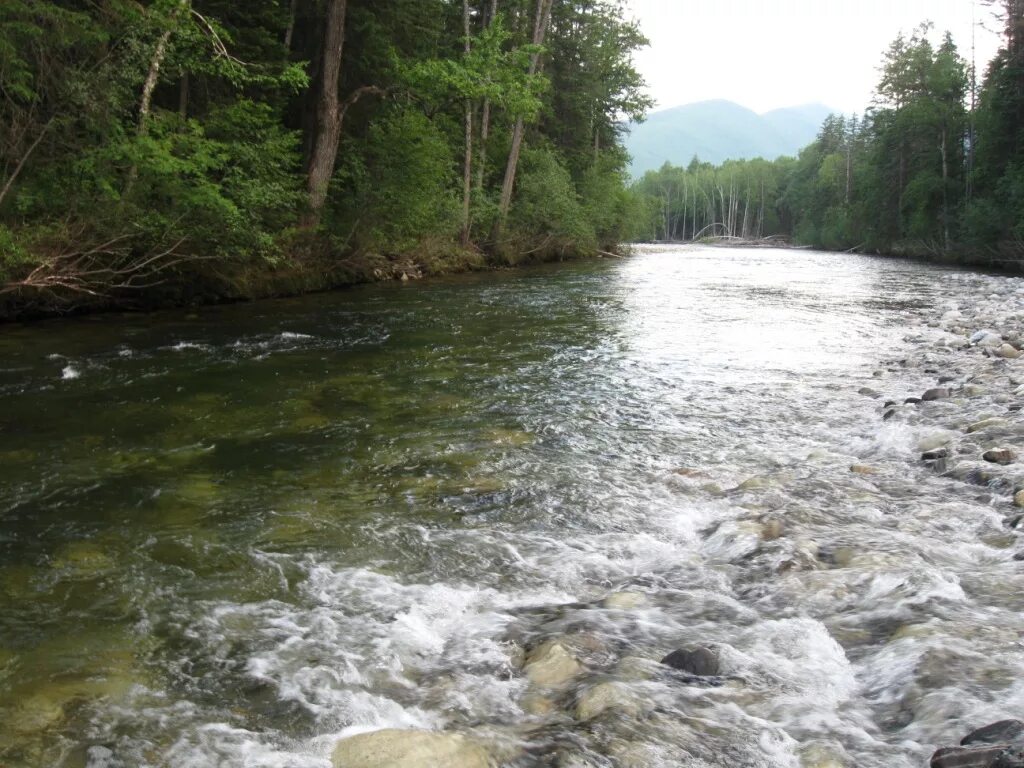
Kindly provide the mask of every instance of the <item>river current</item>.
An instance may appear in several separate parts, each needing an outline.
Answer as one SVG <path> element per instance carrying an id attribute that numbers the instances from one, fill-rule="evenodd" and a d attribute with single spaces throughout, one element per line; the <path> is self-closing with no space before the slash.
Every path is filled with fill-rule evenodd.
<path id="1" fill-rule="evenodd" d="M 399 285 L 381 285 L 298 299 L 148 315 L 90 317 L 0 329 L 0 765 L 106 768 L 328 768 L 338 739 L 386 727 L 464 732 L 486 744 L 493 760 L 509 766 L 753 768 L 919 768 L 937 747 L 980 725 L 1024 711 L 1024 582 L 1014 534 L 1002 523 L 1012 491 L 941 476 L 920 461 L 921 442 L 937 429 L 957 430 L 955 413 L 883 419 L 883 399 L 902 400 L 971 370 L 938 322 L 945 312 L 997 296 L 1019 309 L 1024 283 L 1016 279 L 850 255 L 688 247 L 643 249 L 629 258 Z M 540 691 L 522 671 L 524 654 L 552 640 L 569 650 L 579 670 L 559 687 Z M 711 681 L 678 674 L 658 661 L 687 645 L 714 648 L 722 673 Z M 614 683 L 602 706 L 583 712 L 587 690 Z"/>

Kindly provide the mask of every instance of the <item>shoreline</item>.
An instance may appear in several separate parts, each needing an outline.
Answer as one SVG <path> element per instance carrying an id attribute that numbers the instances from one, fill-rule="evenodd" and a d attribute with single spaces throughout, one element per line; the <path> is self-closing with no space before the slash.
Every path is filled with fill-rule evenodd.
<path id="1" fill-rule="evenodd" d="M 527 251 L 517 256 L 501 256 L 474 250 L 453 248 L 440 252 L 424 249 L 413 255 L 389 256 L 374 254 L 361 255 L 335 260 L 318 258 L 309 260 L 295 259 L 282 268 L 268 265 L 242 266 L 230 272 L 204 272 L 186 273 L 153 287 L 133 302 L 128 295 L 85 298 L 83 303 L 62 305 L 51 298 L 29 297 L 16 293 L 0 296 L 0 325 L 121 312 L 145 314 L 158 311 L 216 306 L 328 293 L 373 283 L 414 281 L 460 274 L 513 270 L 546 264 L 628 256 L 634 246 L 693 246 L 726 249 L 770 249 L 808 251 L 910 261 L 940 267 L 1012 276 L 1024 273 L 1024 261 L 997 263 L 959 255 L 940 260 L 920 253 L 889 253 L 832 250 L 766 238 L 761 240 L 681 242 L 647 241 L 624 243 L 614 249 L 587 251 L 557 246 Z"/>
<path id="2" fill-rule="evenodd" d="M 533 250 L 517 256 L 497 256 L 474 250 L 454 249 L 440 253 L 426 249 L 412 256 L 361 255 L 333 261 L 320 259 L 305 261 L 298 259 L 281 268 L 260 265 L 239 268 L 230 273 L 196 272 L 159 284 L 133 302 L 128 295 L 85 298 L 82 304 L 61 305 L 41 297 L 35 300 L 15 293 L 0 297 L 0 324 L 27 323 L 121 312 L 144 314 L 161 311 L 227 305 L 328 293 L 376 283 L 414 281 L 461 274 L 514 270 L 547 264 L 627 256 L 629 245 L 624 243 L 617 254 L 604 250 L 589 252 L 558 247 Z"/>

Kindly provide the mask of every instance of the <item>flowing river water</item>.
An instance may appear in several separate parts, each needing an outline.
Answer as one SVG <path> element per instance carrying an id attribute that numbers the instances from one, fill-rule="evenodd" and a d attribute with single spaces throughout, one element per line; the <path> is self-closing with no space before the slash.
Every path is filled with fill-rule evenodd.
<path id="1" fill-rule="evenodd" d="M 846 254 L 689 248 L 646 248 L 630 258 L 400 285 L 381 285 L 301 299 L 139 316 L 90 317 L 0 330 L 0 766 L 326 768 L 339 738 L 386 727 L 458 731 L 486 743 L 491 760 L 512 766 L 691 766 L 695 768 L 911 768 L 973 727 L 1024 711 L 1024 564 L 1014 559 L 1017 536 L 1003 524 L 1014 488 L 941 476 L 920 461 L 921 440 L 999 402 L 897 406 L 889 420 L 866 386 L 899 403 L 935 385 L 938 375 L 969 377 L 982 361 L 938 323 L 944 313 L 984 302 L 1020 309 L 1024 282 L 1014 279 Z M 545 689 L 522 672 L 523 655 L 553 640 L 577 662 L 571 678 Z M 696 645 L 716 650 L 722 674 L 700 680 L 657 663 L 670 650 Z"/>

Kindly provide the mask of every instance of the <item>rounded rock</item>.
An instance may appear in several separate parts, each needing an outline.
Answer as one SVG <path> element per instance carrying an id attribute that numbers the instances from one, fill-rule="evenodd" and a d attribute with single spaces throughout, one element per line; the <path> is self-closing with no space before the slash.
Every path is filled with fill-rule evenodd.
<path id="1" fill-rule="evenodd" d="M 987 462 L 1002 465 L 1008 465 L 1016 462 L 1016 454 L 1011 450 L 1007 448 L 1002 448 L 990 450 L 985 452 L 982 457 Z"/>
<path id="2" fill-rule="evenodd" d="M 713 650 L 703 647 L 697 647 L 690 649 L 682 649 L 674 651 L 663 658 L 661 663 L 674 669 L 693 675 L 701 677 L 718 676 L 720 667 L 718 656 Z"/>
<path id="3" fill-rule="evenodd" d="M 589 688 L 579 696 L 575 711 L 576 719 L 580 721 L 591 720 L 610 710 L 618 713 L 637 716 L 641 713 L 640 703 L 636 697 L 625 685 L 615 682 L 604 682 Z"/>
<path id="4" fill-rule="evenodd" d="M 557 641 L 549 641 L 539 646 L 531 652 L 527 658 L 524 668 L 524 672 L 529 680 L 536 685 L 552 688 L 563 686 L 583 671 L 583 667 L 575 657 L 564 645 Z"/>
<path id="5" fill-rule="evenodd" d="M 412 730 L 386 729 L 343 739 L 337 743 L 332 758 L 333 768 L 425 768 L 442 765 L 446 768 L 493 768 L 494 763 L 484 748 L 460 734 Z"/>

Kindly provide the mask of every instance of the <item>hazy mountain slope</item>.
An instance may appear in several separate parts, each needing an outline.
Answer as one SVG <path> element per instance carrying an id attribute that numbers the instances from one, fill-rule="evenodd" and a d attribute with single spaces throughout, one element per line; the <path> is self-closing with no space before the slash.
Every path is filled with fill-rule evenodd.
<path id="1" fill-rule="evenodd" d="M 633 158 L 632 171 L 636 176 L 660 167 L 667 161 L 677 165 L 686 165 L 695 154 L 703 160 L 717 164 L 726 160 L 759 157 L 773 159 L 781 155 L 794 155 L 814 139 L 821 124 L 832 111 L 823 105 L 815 104 L 776 110 L 762 115 L 732 102 L 717 100 L 696 103 L 652 113 L 644 124 L 632 126 L 625 144 Z"/>

